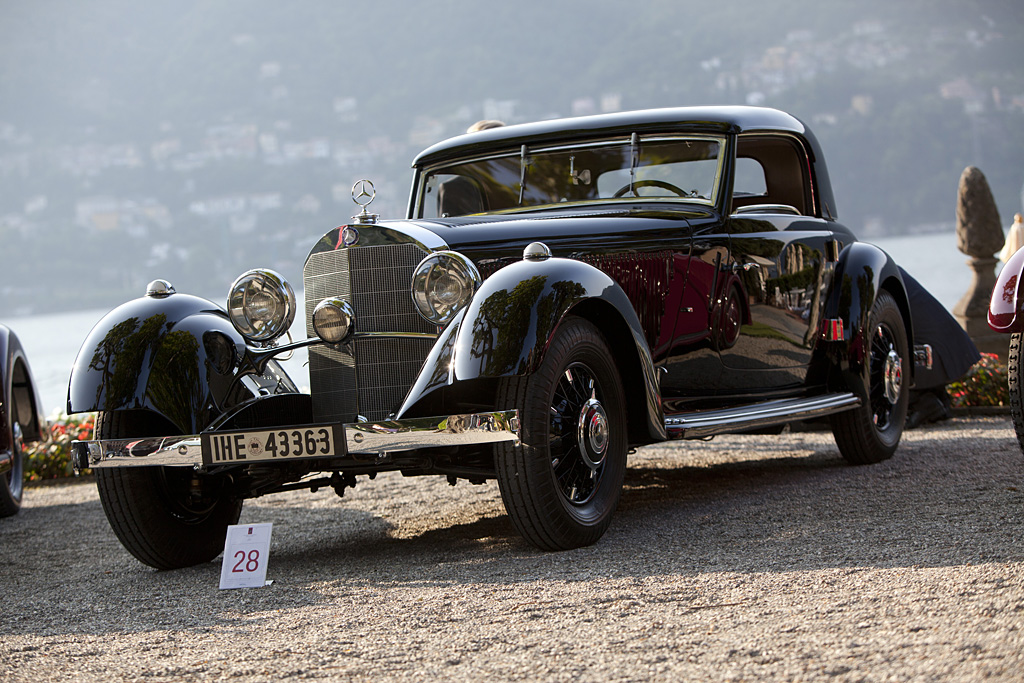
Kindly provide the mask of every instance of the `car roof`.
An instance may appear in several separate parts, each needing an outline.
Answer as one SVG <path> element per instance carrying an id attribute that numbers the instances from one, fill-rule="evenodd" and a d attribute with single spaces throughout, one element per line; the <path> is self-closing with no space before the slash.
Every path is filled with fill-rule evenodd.
<path id="1" fill-rule="evenodd" d="M 498 127 L 461 135 L 436 143 L 422 152 L 415 158 L 413 165 L 417 166 L 497 148 L 507 148 L 511 145 L 522 144 L 536 145 L 551 142 L 627 133 L 678 132 L 717 134 L 730 133 L 736 134 L 756 130 L 784 131 L 802 136 L 806 131 L 804 124 L 787 113 L 771 108 L 743 106 L 701 106 L 651 109 L 539 121 Z"/>
<path id="2" fill-rule="evenodd" d="M 633 133 L 643 134 L 660 133 L 738 134 L 766 131 L 790 134 L 803 140 L 810 155 L 818 194 L 826 217 L 834 219 L 837 215 L 828 171 L 816 137 L 802 121 L 787 113 L 773 108 L 746 106 L 696 106 L 639 110 L 569 118 L 554 119 L 497 127 L 460 135 L 434 144 L 416 156 L 412 165 L 418 168 L 453 159 L 509 149 L 521 145 L 536 146 Z"/>

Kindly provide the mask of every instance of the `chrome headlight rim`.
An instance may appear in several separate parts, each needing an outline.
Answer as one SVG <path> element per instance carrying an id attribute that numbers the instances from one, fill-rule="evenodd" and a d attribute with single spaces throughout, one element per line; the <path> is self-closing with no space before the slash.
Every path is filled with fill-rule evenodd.
<path id="1" fill-rule="evenodd" d="M 233 326 L 247 341 L 262 345 L 270 343 L 287 333 L 294 320 L 297 308 L 295 295 L 291 286 L 283 276 L 270 269 L 257 268 L 245 272 L 232 283 L 227 298 L 227 312 Z"/>
<path id="2" fill-rule="evenodd" d="M 474 263 L 467 257 L 458 252 L 445 250 L 432 253 L 421 260 L 414 270 L 411 285 L 411 296 L 419 314 L 429 322 L 438 325 L 443 325 L 447 323 L 470 302 L 482 283 L 482 278 Z"/>
<path id="3" fill-rule="evenodd" d="M 355 323 L 355 314 L 352 305 L 346 300 L 335 298 L 328 298 L 319 302 L 314 308 L 312 316 L 312 323 L 314 331 L 318 338 L 328 344 L 334 345 L 342 343 L 353 334 Z"/>

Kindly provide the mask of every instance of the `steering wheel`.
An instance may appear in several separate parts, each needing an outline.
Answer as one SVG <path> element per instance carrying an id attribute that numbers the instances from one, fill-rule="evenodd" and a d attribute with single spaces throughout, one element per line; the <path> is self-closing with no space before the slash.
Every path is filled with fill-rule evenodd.
<path id="1" fill-rule="evenodd" d="M 654 179 L 646 179 L 642 180 L 638 180 L 629 185 L 624 186 L 614 193 L 613 198 L 619 198 L 625 195 L 632 188 L 634 197 L 639 197 L 635 189 L 647 186 L 658 187 L 667 190 L 681 197 L 692 197 L 691 193 L 680 188 L 668 182 Z"/>

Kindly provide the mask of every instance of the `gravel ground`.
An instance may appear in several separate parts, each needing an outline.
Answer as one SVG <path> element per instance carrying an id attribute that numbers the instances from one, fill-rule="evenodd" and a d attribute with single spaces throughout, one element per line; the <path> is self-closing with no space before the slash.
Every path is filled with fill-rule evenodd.
<path id="1" fill-rule="evenodd" d="M 958 418 L 937 426 L 910 431 L 893 460 L 864 468 L 844 465 L 828 433 L 725 437 L 645 448 L 633 456 L 620 509 L 610 530 L 596 546 L 564 553 L 541 553 L 523 543 L 504 514 L 495 484 L 449 486 L 440 478 L 377 477 L 339 499 L 331 492 L 282 494 L 247 502 L 242 521 L 274 523 L 267 588 L 219 591 L 220 561 L 185 570 L 158 573 L 136 562 L 120 546 L 105 521 L 94 485 L 88 481 L 29 489 L 21 515 L 0 521 L 0 574 L 6 595 L 0 619 L 0 681 L 27 681 L 381 680 L 565 680 L 952 681 L 1024 679 L 1024 461 L 1008 419 Z"/>

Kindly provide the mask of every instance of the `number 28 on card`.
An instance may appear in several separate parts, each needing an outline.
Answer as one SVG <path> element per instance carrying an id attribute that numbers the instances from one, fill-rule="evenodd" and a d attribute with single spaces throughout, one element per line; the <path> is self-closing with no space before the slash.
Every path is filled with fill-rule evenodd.
<path id="1" fill-rule="evenodd" d="M 229 526 L 227 530 L 220 583 L 220 589 L 254 587 L 260 587 L 265 585 L 272 527 L 271 523 L 254 524 Z"/>

